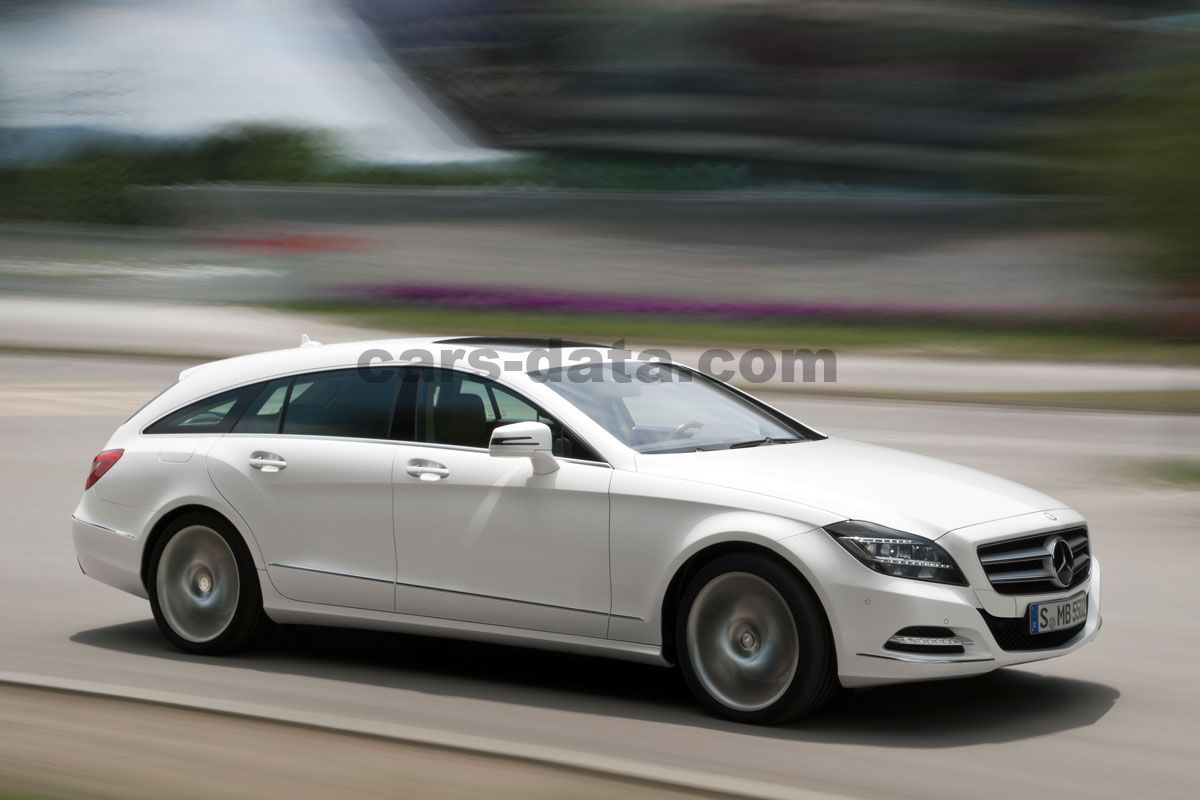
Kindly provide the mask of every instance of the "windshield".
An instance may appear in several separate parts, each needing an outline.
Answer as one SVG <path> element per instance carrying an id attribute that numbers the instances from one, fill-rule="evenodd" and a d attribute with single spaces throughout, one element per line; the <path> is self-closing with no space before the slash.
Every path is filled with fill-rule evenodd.
<path id="1" fill-rule="evenodd" d="M 622 362 L 582 364 L 537 372 L 532 375 L 565 398 L 625 444 L 641 453 L 670 453 L 782 444 L 813 438 L 814 434 L 801 426 L 764 409 L 705 376 L 662 363 Z"/>

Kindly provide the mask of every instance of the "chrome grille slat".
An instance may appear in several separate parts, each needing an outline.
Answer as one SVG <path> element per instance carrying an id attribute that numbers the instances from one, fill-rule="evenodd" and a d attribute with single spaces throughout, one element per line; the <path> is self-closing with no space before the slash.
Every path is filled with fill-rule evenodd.
<path id="1" fill-rule="evenodd" d="M 980 545 L 977 549 L 979 560 L 993 588 L 1002 594 L 1013 595 L 1027 595 L 1068 591 L 1084 581 L 1090 572 L 1090 540 L 1086 527 L 1076 527 L 1054 531 L 1048 531 Z M 1052 554 L 1047 544 L 1053 537 L 1061 537 L 1066 540 L 1073 556 L 1074 575 L 1069 586 L 1060 587 L 1047 567 L 1045 562 Z"/>
<path id="2" fill-rule="evenodd" d="M 1034 570 L 1025 570 L 1002 573 L 993 576 L 989 576 L 992 583 L 1018 583 L 1034 581 L 1043 581 L 1048 579 L 1048 573 L 1043 569 L 1039 568 Z"/>
<path id="3" fill-rule="evenodd" d="M 1015 551 L 1008 553 L 999 553 L 980 557 L 980 562 L 986 565 L 991 564 L 999 564 L 1032 560 L 1041 560 L 1049 555 L 1048 551 L 1043 547 Z"/>

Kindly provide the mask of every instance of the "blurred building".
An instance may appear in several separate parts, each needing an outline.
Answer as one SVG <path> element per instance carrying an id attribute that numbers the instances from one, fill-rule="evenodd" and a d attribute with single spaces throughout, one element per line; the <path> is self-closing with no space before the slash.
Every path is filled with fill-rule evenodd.
<path id="1" fill-rule="evenodd" d="M 1172 44 L 1170 27 L 1143 25 L 1145 20 L 1193 11 L 1194 4 L 1177 0 L 966 0 L 923 2 L 857 0 L 345 0 L 374 32 L 388 54 L 454 115 L 469 122 L 483 142 L 496 147 L 685 154 L 693 156 L 769 159 L 801 165 L 811 174 L 851 179 L 864 175 L 967 184 L 983 175 L 990 184 L 1039 160 L 1029 141 L 1061 122 L 1063 109 L 1105 90 L 1104 74 Z"/>

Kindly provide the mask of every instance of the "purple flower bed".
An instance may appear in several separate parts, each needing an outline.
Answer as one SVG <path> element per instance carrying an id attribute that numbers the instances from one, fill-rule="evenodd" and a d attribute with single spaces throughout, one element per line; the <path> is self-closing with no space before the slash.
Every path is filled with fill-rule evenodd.
<path id="1" fill-rule="evenodd" d="M 508 287 L 431 284 L 391 284 L 349 288 L 337 293 L 343 299 L 376 303 L 423 307 L 576 314 L 639 315 L 769 320 L 777 321 L 900 320 L 924 321 L 941 320 L 963 323 L 1103 323 L 1108 325 L 1132 322 L 1129 309 L 1090 305 L 1023 307 L 902 303 L 807 302 L 754 302 L 549 291 Z"/>

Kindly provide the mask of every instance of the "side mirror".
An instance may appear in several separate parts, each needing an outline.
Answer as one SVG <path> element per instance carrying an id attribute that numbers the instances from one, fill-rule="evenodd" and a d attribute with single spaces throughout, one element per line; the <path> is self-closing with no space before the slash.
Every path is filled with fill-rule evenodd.
<path id="1" fill-rule="evenodd" d="M 552 453 L 553 439 L 551 429 L 544 423 L 531 421 L 509 424 L 498 427 L 492 432 L 489 442 L 489 454 L 494 457 L 512 458 L 517 457 L 531 458 L 534 474 L 548 474 L 557 470 L 559 466 Z"/>

